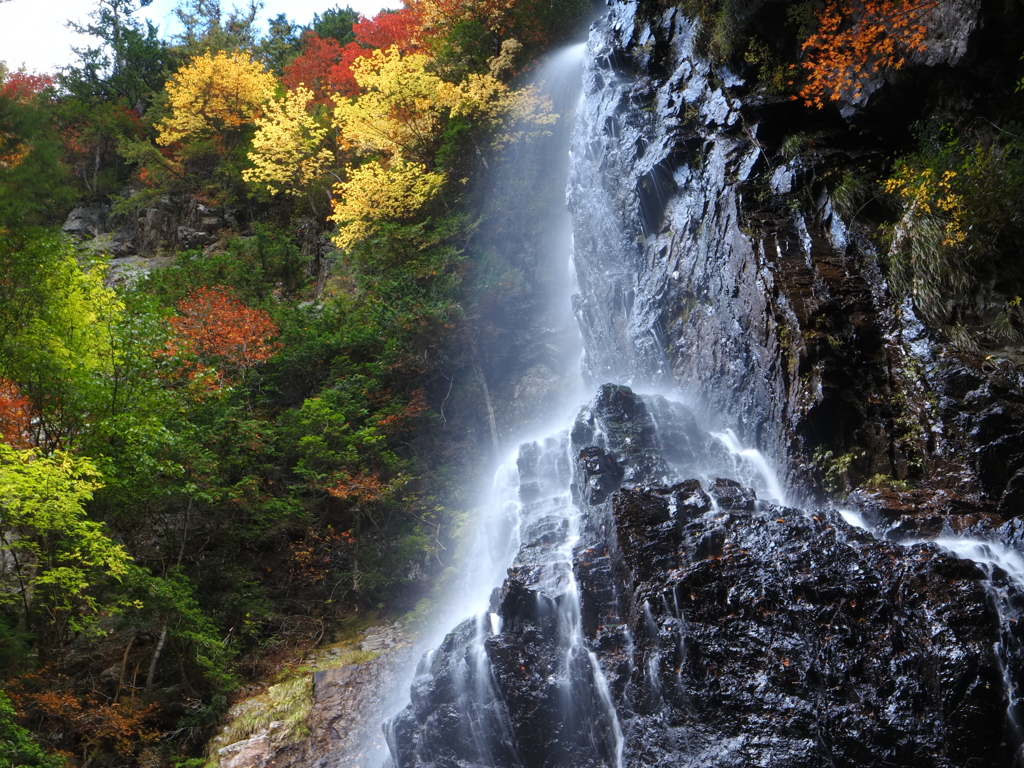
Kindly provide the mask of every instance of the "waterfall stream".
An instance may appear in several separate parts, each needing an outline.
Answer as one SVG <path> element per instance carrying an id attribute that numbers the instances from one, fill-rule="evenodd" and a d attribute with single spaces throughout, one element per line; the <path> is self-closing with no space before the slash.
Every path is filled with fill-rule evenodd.
<path id="1" fill-rule="evenodd" d="M 503 621 L 494 600 L 509 574 L 531 591 L 536 618 L 560 650 L 545 679 L 557 703 L 557 728 L 566 754 L 546 761 L 620 768 L 624 766 L 625 738 L 604 668 L 584 634 L 579 583 L 573 565 L 581 540 L 580 488 L 586 481 L 578 476 L 574 454 L 580 449 L 571 435 L 574 426 L 591 415 L 579 372 L 582 340 L 573 312 L 574 271 L 571 265 L 548 285 L 546 313 L 560 330 L 564 361 L 572 372 L 564 378 L 579 383 L 565 387 L 559 402 L 548 403 L 543 421 L 549 425 L 547 436 L 525 441 L 500 465 L 479 521 L 473 559 L 465 565 L 456 611 L 469 618 L 440 644 L 442 655 L 460 641 L 463 646 L 450 670 L 440 669 L 441 654 L 428 652 L 416 676 L 421 685 L 450 673 L 461 740 L 456 750 L 467 765 L 492 766 L 536 765 L 522 755 L 512 736 L 509 715 L 495 685 L 488 655 L 488 641 L 501 635 Z M 758 451 L 742 447 L 731 432 L 713 439 L 705 432 L 707 452 L 702 456 L 687 454 L 688 466 L 678 466 L 657 456 L 650 480 L 670 482 L 697 475 L 710 484 L 717 475 L 737 476 L 766 490 L 768 498 L 783 499 L 780 484 Z M 552 57 L 538 77 L 562 112 L 577 100 L 581 91 L 580 70 L 586 46 L 579 43 Z M 547 238 L 550 262 L 558 265 L 570 253 L 572 240 L 569 213 L 553 218 Z M 669 423 L 685 413 L 686 428 L 693 428 L 690 410 L 659 395 L 651 395 L 648 408 L 654 433 L 660 432 L 659 416 Z M 559 167 L 559 154 L 568 152 L 568 132 L 563 130 L 560 139 L 547 145 L 548 157 L 532 157 L 515 164 L 545 170 Z M 393 721 L 387 729 L 393 761 L 402 766 L 415 761 L 404 752 Z M 606 446 L 619 425 L 603 423 L 594 418 L 591 442 Z M 673 457 L 670 439 L 661 441 L 668 460 Z M 543 432 L 535 421 L 528 426 Z"/>

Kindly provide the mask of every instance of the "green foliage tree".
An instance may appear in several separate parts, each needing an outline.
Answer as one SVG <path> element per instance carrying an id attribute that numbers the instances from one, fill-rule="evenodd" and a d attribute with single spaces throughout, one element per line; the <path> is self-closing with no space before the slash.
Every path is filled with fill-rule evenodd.
<path id="1" fill-rule="evenodd" d="M 250 0 L 244 8 L 233 7 L 231 12 L 224 16 L 220 0 L 181 0 L 174 12 L 183 30 L 177 36 L 177 40 L 185 54 L 193 56 L 204 53 L 250 51 L 258 44 L 256 18 L 263 5 L 261 0 Z"/>
<path id="2" fill-rule="evenodd" d="M 3 511 L 0 551 L 4 559 L 7 584 L 6 599 L 20 601 L 26 623 L 51 639 L 46 648 L 62 647 L 73 634 L 86 629 L 101 607 L 94 589 L 107 578 L 119 578 L 125 574 L 130 557 L 123 547 L 112 541 L 101 524 L 89 519 L 83 507 L 99 486 L 97 469 L 89 460 L 59 452 L 47 457 L 34 450 L 18 450 L 0 444 L 0 507 Z"/>
<path id="3" fill-rule="evenodd" d="M 147 21 L 144 25 L 132 16 L 140 7 L 148 6 L 152 0 L 137 4 L 132 0 L 100 0 L 90 15 L 91 21 L 85 24 L 69 24 L 75 31 L 100 40 L 97 46 L 74 49 L 79 61 L 78 65 L 64 68 L 58 78 L 61 85 L 77 99 L 119 103 L 143 115 L 152 98 L 161 88 L 174 64 L 174 59 L 167 43 L 159 38 L 156 27 Z"/>
<path id="4" fill-rule="evenodd" d="M 280 77 L 287 66 L 300 54 L 300 36 L 301 28 L 287 18 L 286 14 L 282 13 L 268 20 L 268 33 L 259 41 L 258 52 L 260 57 L 274 74 Z"/>
<path id="5" fill-rule="evenodd" d="M 72 193 L 60 160 L 60 140 L 55 129 L 52 111 L 44 95 L 10 87 L 16 74 L 9 73 L 0 85 L 0 234 L 44 223 L 71 198 Z"/>
<path id="6" fill-rule="evenodd" d="M 352 27 L 359 19 L 359 13 L 355 11 L 349 6 L 342 8 L 336 6 L 326 10 L 321 14 L 314 14 L 311 28 L 320 38 L 332 38 L 340 44 L 345 45 L 356 40 Z"/>
<path id="7" fill-rule="evenodd" d="M 80 266 L 70 245 L 62 238 L 52 236 L 0 238 L 0 246 L 8 255 L 6 279 L 0 289 L 5 300 L 0 305 L 0 325 L 6 332 L 0 342 L 0 375 L 16 383 L 31 401 L 38 416 L 33 426 L 33 441 L 47 452 L 72 446 L 86 424 L 83 416 L 104 408 L 105 385 L 120 357 L 113 330 L 121 316 L 123 304 L 103 282 L 105 271 L 100 264 L 86 270 Z M 26 305 L 25 298 L 34 297 L 35 301 Z"/>
<path id="8" fill-rule="evenodd" d="M 120 192 L 131 179 L 134 164 L 124 158 L 120 151 L 122 144 L 148 139 L 147 125 L 140 119 L 149 109 L 177 61 L 167 43 L 159 38 L 155 27 L 147 22 L 143 24 L 133 17 L 140 6 L 131 0 L 99 0 L 86 25 L 70 24 L 75 30 L 99 40 L 96 45 L 75 50 L 79 61 L 76 65 L 63 68 L 57 79 L 64 93 L 57 105 L 57 113 L 68 161 L 86 194 L 98 199 Z"/>

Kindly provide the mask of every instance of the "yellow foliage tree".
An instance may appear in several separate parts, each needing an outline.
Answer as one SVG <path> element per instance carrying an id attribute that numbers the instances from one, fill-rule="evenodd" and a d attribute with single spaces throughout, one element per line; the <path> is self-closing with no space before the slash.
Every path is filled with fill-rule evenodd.
<path id="1" fill-rule="evenodd" d="M 266 104 L 263 115 L 256 118 L 257 131 L 253 139 L 253 147 L 248 156 L 254 167 L 242 172 L 243 179 L 250 183 L 263 186 L 272 193 L 300 194 L 304 186 L 321 177 L 334 161 L 334 154 L 324 146 L 329 129 L 308 112 L 308 107 L 315 95 L 305 86 L 300 86 L 286 93 L 283 99 L 275 99 Z"/>
<path id="2" fill-rule="evenodd" d="M 386 153 L 397 158 L 424 163 L 430 163 L 433 146 L 448 118 L 465 117 L 482 128 L 497 129 L 496 140 L 499 145 L 537 131 L 556 120 L 549 101 L 532 88 L 513 90 L 491 74 L 471 74 L 460 84 L 448 83 L 429 71 L 430 57 L 424 54 L 403 55 L 396 47 L 385 51 L 379 50 L 353 64 L 353 73 L 363 92 L 357 99 L 339 101 L 335 111 L 336 121 L 344 136 L 362 151 Z"/>
<path id="3" fill-rule="evenodd" d="M 168 101 L 171 114 L 157 125 L 159 131 L 157 143 L 167 146 L 187 138 L 223 137 L 227 132 L 254 121 L 262 106 L 272 98 L 277 84 L 277 80 L 246 52 L 238 51 L 229 53 L 205 54 L 192 60 L 190 64 L 178 71 L 167 85 Z"/>
<path id="4" fill-rule="evenodd" d="M 439 193 L 446 177 L 441 173 L 428 171 L 424 165 L 398 159 L 386 167 L 375 159 L 356 168 L 348 168 L 348 181 L 335 185 L 336 201 L 331 219 L 339 225 L 333 240 L 338 247 L 346 249 L 373 234 L 380 222 L 408 220 Z"/>
<path id="5" fill-rule="evenodd" d="M 441 79 L 425 70 L 431 58 L 424 54 L 410 54 L 403 56 L 395 46 L 387 50 L 378 50 L 352 64 L 353 74 L 362 92 L 358 98 L 340 100 L 335 110 L 335 118 L 341 134 L 356 148 L 365 152 L 384 152 L 395 157 L 410 160 L 429 161 L 431 147 L 441 128 L 444 108 L 438 97 Z"/>
<path id="6" fill-rule="evenodd" d="M 514 90 L 490 74 L 470 74 L 460 85 L 444 83 L 439 87 L 439 99 L 449 107 L 451 117 L 465 117 L 475 124 L 491 131 L 491 145 L 495 150 L 518 141 L 528 141 L 549 132 L 546 127 L 555 123 L 559 116 L 553 112 L 550 99 L 533 86 Z"/>
<path id="7" fill-rule="evenodd" d="M 374 160 L 358 168 L 348 168 L 348 181 L 336 185 L 333 220 L 340 225 L 334 243 L 345 249 L 371 234 L 376 220 L 402 220 L 418 210 L 439 192 L 446 177 L 429 169 L 442 132 L 449 119 L 462 118 L 491 132 L 496 147 L 540 130 L 558 118 L 551 111 L 550 103 L 530 88 L 515 92 L 491 74 L 472 74 L 459 84 L 449 83 L 427 70 L 432 58 L 423 54 L 402 54 L 395 46 L 387 50 L 379 50 L 353 64 L 353 74 L 362 91 L 358 98 L 338 100 L 334 114 L 337 127 L 351 146 L 363 153 L 375 155 Z"/>

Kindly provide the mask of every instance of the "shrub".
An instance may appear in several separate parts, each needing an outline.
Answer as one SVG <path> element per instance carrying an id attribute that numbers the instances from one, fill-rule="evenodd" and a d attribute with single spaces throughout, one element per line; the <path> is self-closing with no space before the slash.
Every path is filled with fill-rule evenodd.
<path id="1" fill-rule="evenodd" d="M 1024 144 L 1015 125 L 995 134 L 969 138 L 955 135 L 951 128 L 942 129 L 937 140 L 923 142 L 922 149 L 898 162 L 891 177 L 885 181 L 885 190 L 896 197 L 901 213 L 890 250 L 890 277 L 895 288 L 912 296 L 917 309 L 928 322 L 944 326 L 959 324 L 974 328 L 982 338 L 993 341 L 992 331 L 1005 338 L 1024 339 L 1024 328 L 1017 317 L 1020 297 L 1024 292 L 1024 273 L 1016 256 L 1024 244 Z"/>

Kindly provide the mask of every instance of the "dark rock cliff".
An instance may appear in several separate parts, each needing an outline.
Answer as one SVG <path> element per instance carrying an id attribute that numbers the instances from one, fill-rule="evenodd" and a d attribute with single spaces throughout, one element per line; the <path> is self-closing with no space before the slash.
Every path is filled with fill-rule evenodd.
<path id="1" fill-rule="evenodd" d="M 875 77 L 856 102 L 841 104 L 849 123 L 830 111 L 809 110 L 786 98 L 762 94 L 725 68 L 715 68 L 695 52 L 696 26 L 678 8 L 645 2 L 613 4 L 608 19 L 593 29 L 584 80 L 585 96 L 577 122 L 569 190 L 580 288 L 575 308 L 586 338 L 586 368 L 593 382 L 628 381 L 681 388 L 701 403 L 710 418 L 768 454 L 794 488 L 845 491 L 873 476 L 914 481 L 948 512 L 951 494 L 978 511 L 997 510 L 1004 519 L 1018 513 L 1024 481 L 1022 377 L 1016 365 L 956 354 L 916 320 L 914 308 L 890 292 L 882 261 L 861 226 L 840 214 L 830 194 L 841 171 L 856 167 L 877 175 L 880 155 L 906 139 L 910 124 L 924 115 L 926 94 L 966 87 L 986 64 L 976 30 L 987 12 L 976 3 L 943 4 L 930 45 L 893 84 Z M 906 507 L 890 495 L 877 503 Z M 810 147 L 791 149 L 811 135 Z"/>

